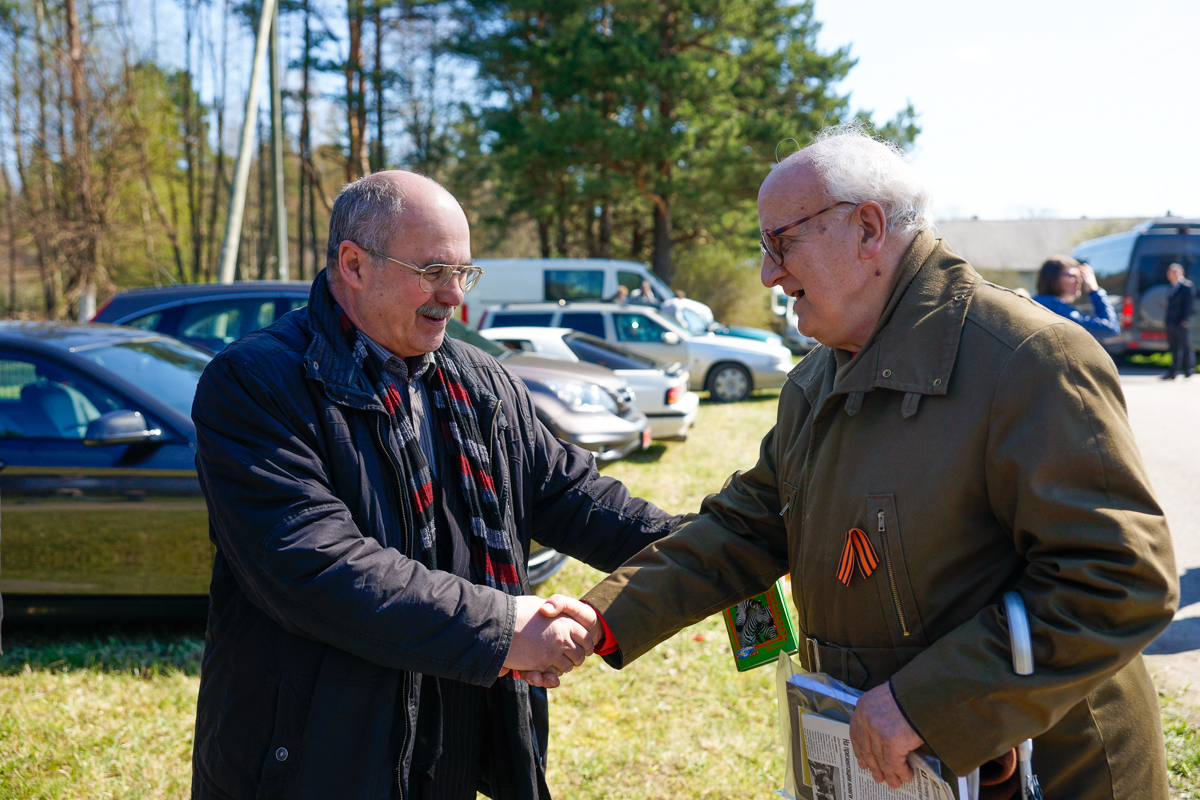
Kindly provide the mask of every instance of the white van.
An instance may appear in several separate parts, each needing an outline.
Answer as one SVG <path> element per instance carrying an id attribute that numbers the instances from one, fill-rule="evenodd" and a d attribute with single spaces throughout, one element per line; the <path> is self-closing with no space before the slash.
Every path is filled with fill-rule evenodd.
<path id="1" fill-rule="evenodd" d="M 464 322 L 477 326 L 485 308 L 514 303 L 596 300 L 613 298 L 619 286 L 625 286 L 631 295 L 642 286 L 643 281 L 648 282 L 653 296 L 646 302 L 656 307 L 675 296 L 670 288 L 641 263 L 608 259 L 575 259 L 563 258 L 541 259 L 483 259 L 473 261 L 484 271 L 477 285 L 466 295 L 460 313 Z"/>

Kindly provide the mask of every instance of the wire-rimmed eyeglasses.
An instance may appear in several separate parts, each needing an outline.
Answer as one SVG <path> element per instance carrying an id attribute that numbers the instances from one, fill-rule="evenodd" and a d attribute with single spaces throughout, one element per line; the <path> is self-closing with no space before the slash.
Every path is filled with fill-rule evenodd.
<path id="1" fill-rule="evenodd" d="M 460 285 L 464 293 L 470 291 L 482 275 L 483 270 L 476 266 L 467 265 L 431 264 L 422 268 L 394 258 L 383 253 L 363 248 L 367 252 L 375 256 L 383 258 L 410 269 L 419 275 L 419 285 L 422 290 L 428 293 L 436 292 L 448 284 L 452 277 L 457 277 Z"/>
<path id="2" fill-rule="evenodd" d="M 810 215 L 770 231 L 760 230 L 760 248 L 764 255 L 768 255 L 777 266 L 782 266 L 783 260 L 783 255 L 778 238 L 780 234 L 799 226 L 812 219 L 839 205 L 846 204 L 856 205 L 851 201 L 838 201 Z"/>

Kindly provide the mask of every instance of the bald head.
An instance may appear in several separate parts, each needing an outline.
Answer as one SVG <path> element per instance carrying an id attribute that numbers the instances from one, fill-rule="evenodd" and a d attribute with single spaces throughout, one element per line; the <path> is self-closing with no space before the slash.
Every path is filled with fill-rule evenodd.
<path id="1" fill-rule="evenodd" d="M 327 264 L 331 281 L 336 282 L 340 244 L 345 241 L 354 242 L 364 249 L 387 254 L 393 243 L 402 240 L 413 231 L 448 225 L 466 225 L 465 214 L 453 196 L 437 182 L 415 173 L 391 169 L 366 176 L 346 185 L 336 198 L 330 220 L 327 250 Z"/>

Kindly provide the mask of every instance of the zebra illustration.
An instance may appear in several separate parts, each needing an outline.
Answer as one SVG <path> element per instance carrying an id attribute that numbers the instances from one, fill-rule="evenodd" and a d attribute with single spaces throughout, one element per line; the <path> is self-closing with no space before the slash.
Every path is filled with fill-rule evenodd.
<path id="1" fill-rule="evenodd" d="M 769 641 L 777 637 L 777 631 L 774 619 L 767 605 L 757 598 L 753 598 L 742 602 L 735 607 L 734 614 L 735 629 L 741 646 L 746 647 Z"/>

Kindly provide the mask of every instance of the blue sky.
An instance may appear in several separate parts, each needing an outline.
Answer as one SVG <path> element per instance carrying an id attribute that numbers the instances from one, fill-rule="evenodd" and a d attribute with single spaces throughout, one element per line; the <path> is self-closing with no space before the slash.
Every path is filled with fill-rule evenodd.
<path id="1" fill-rule="evenodd" d="M 911 99 L 924 129 L 913 152 L 914 164 L 933 188 L 936 214 L 942 218 L 1101 217 L 1175 215 L 1200 216 L 1200 4 L 1195 0 L 1144 0 L 1138 4 L 1103 0 L 1007 0 L 1001 4 L 958 0 L 815 0 L 815 17 L 824 24 L 817 42 L 824 51 L 848 44 L 859 61 L 840 88 L 850 92 L 853 107 L 874 110 L 877 119 L 889 119 Z"/>

